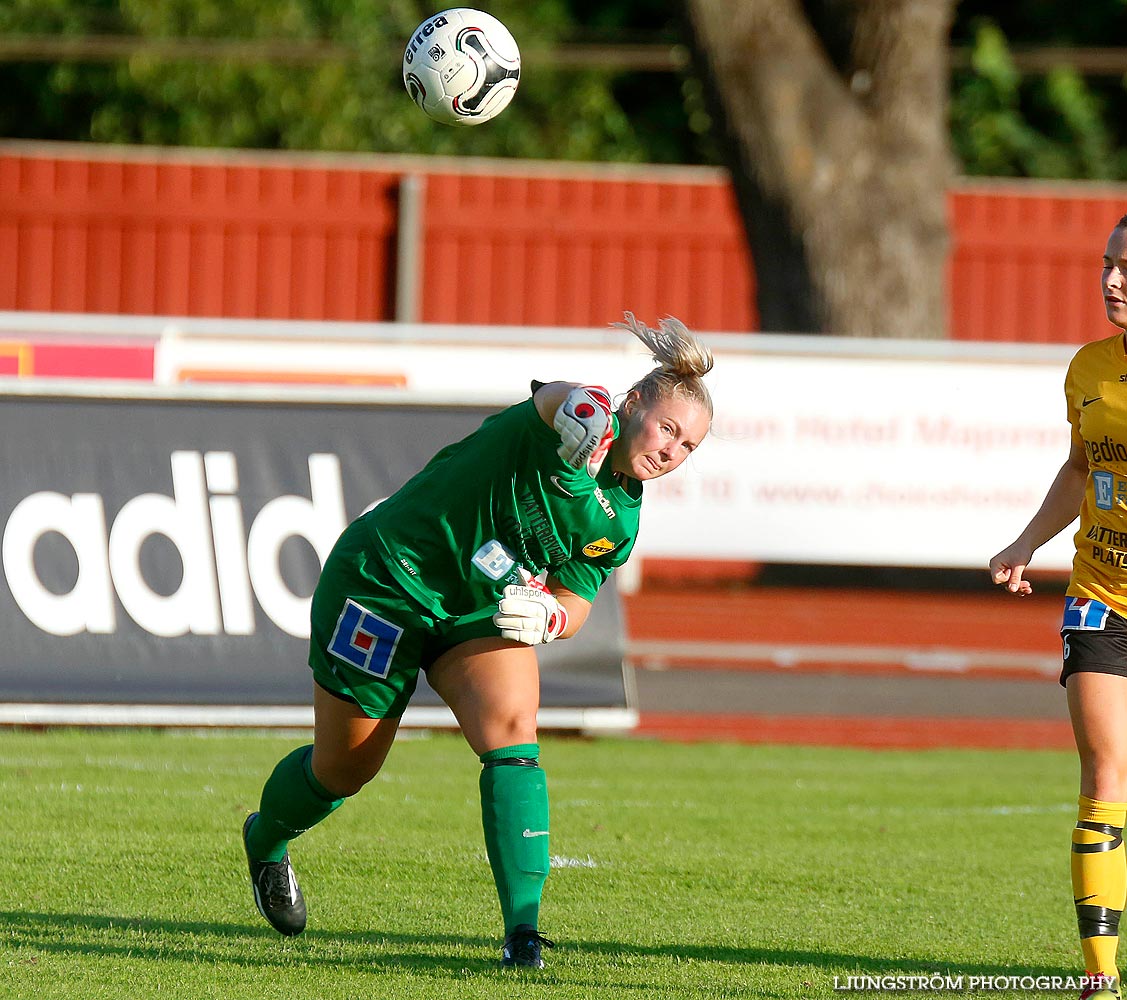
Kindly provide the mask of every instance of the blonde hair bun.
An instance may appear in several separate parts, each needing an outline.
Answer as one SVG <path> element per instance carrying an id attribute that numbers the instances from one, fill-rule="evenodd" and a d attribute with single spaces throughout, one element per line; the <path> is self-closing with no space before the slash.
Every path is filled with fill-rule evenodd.
<path id="1" fill-rule="evenodd" d="M 711 397 L 701 378 L 713 368 L 714 360 L 711 351 L 694 336 L 681 321 L 673 317 L 660 318 L 656 330 L 639 321 L 632 312 L 625 311 L 623 321 L 613 323 L 612 326 L 627 330 L 645 345 L 659 367 L 632 386 L 646 401 L 677 395 L 700 402 L 711 418 L 713 410 Z"/>

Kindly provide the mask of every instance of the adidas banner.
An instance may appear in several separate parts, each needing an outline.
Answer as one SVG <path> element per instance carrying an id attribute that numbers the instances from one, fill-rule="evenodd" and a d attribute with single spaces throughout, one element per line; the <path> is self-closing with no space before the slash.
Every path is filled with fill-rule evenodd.
<path id="1" fill-rule="evenodd" d="M 322 563 L 347 522 L 405 482 L 440 448 L 474 429 L 495 407 L 339 402 L 305 396 L 279 401 L 245 401 L 234 395 L 195 398 L 146 390 L 131 398 L 0 393 L 0 531 L 3 535 L 0 593 L 0 703 L 156 705 L 309 705 L 312 679 L 306 664 L 309 600 Z M 538 650 L 542 669 L 542 704 L 547 708 L 627 707 L 622 618 L 612 579 L 579 637 Z M 413 706 L 441 704 L 422 678 Z"/>

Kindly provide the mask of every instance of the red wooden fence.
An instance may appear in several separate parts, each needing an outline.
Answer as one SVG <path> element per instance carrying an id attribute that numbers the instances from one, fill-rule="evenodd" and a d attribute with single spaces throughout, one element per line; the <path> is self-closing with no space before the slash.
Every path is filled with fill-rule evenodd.
<path id="1" fill-rule="evenodd" d="M 723 172 L 698 168 L 651 168 L 284 154 L 231 154 L 48 144 L 0 143 L 0 310 L 16 310 L 369 321 L 395 319 L 401 179 L 410 174 L 425 181 L 419 235 L 422 260 L 417 318 L 429 322 L 602 327 L 628 307 L 646 318 L 674 314 L 699 331 L 755 331 L 754 272 L 729 184 Z M 1127 211 L 1127 187 L 1009 183 L 960 184 L 950 195 L 952 250 L 948 264 L 950 334 L 954 339 L 1072 343 L 1093 339 L 1107 330 L 1098 289 L 1100 256 L 1111 224 Z"/>
<path id="2" fill-rule="evenodd" d="M 593 178 L 442 173 L 427 177 L 424 319 L 428 321 L 602 327 L 628 307 L 643 316 L 676 315 L 700 330 L 754 330 L 752 271 L 731 190 L 721 174 L 688 181 L 669 181 L 660 177 Z"/>
<path id="3" fill-rule="evenodd" d="M 962 186 L 951 193 L 950 209 L 953 250 L 949 274 L 949 324 L 952 338 L 964 340 L 1018 342 L 1081 343 L 1110 333 L 1100 290 L 1102 256 L 1111 227 L 1127 212 L 1127 186 L 998 182 Z"/>
<path id="4" fill-rule="evenodd" d="M 164 315 L 370 320 L 383 319 L 389 294 L 396 175 L 378 171 L 309 169 L 281 163 L 271 168 L 208 161 L 133 160 L 0 152 L 0 309 Z"/>

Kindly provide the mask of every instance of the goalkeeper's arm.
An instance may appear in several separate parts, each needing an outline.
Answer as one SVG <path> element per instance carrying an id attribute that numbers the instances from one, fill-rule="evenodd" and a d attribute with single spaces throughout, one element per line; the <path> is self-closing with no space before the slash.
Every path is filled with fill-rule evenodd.
<path id="1" fill-rule="evenodd" d="M 561 441 L 558 452 L 567 464 L 576 470 L 585 469 L 592 477 L 596 476 L 614 440 L 616 432 L 616 419 L 613 414 L 609 395 L 603 387 L 564 382 L 556 382 L 541 386 L 534 395 L 534 401 L 541 419 L 559 433 Z"/>

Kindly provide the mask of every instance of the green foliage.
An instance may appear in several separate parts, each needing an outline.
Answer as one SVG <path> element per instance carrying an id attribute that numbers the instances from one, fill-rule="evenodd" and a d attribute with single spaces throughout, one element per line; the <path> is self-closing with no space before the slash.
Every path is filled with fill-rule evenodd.
<path id="1" fill-rule="evenodd" d="M 951 104 L 952 142 L 966 174 L 1058 178 L 1127 179 L 1127 153 L 1117 143 L 1114 117 L 1103 98 L 1070 67 L 1055 68 L 1043 77 L 1024 80 L 1015 66 L 1006 37 L 994 22 L 980 20 L 974 35 L 972 63 L 973 73 L 956 75 Z"/>
<path id="2" fill-rule="evenodd" d="M 115 143 L 537 157 L 583 160 L 645 160 L 651 157 L 611 90 L 611 73 L 597 71 L 565 72 L 537 65 L 536 53 L 556 42 L 571 23 L 561 0 L 504 0 L 490 5 L 520 40 L 525 59 L 519 100 L 487 129 L 454 129 L 432 123 L 409 102 L 399 76 L 403 42 L 431 7 L 407 0 L 122 0 L 116 5 L 101 1 L 120 21 L 118 32 L 149 38 L 280 39 L 354 46 L 356 56 L 327 62 L 176 60 L 156 54 L 141 54 L 111 66 L 92 64 L 31 65 L 0 68 L 0 89 L 14 88 L 32 108 L 0 110 L 0 135 L 86 139 Z M 23 0 L 0 19 L 0 30 L 26 34 L 49 31 L 73 33 L 95 32 L 94 15 L 75 0 L 54 0 L 50 9 Z"/>
<path id="3" fill-rule="evenodd" d="M 457 130 L 431 123 L 408 102 L 400 79 L 399 58 L 406 34 L 437 5 L 418 0 L 10 0 L 0 5 L 0 34 L 135 35 L 151 38 L 279 39 L 355 46 L 356 56 L 319 64 L 270 59 L 256 64 L 139 55 L 125 62 L 0 63 L 0 136 L 182 145 L 662 162 L 722 163 L 696 79 L 690 74 L 552 69 L 537 56 L 547 47 L 571 41 L 684 41 L 680 6 L 656 0 L 495 0 L 488 7 L 511 27 L 525 52 L 520 94 L 510 109 L 486 128 Z M 1016 5 L 1000 8 L 989 0 L 964 0 L 957 8 L 952 39 L 973 46 L 973 70 L 953 72 L 950 115 L 952 144 L 966 174 L 1127 180 L 1127 116 L 1123 116 L 1125 80 L 1083 79 L 1068 68 L 1022 79 L 1009 52 L 1011 43 L 1103 45 L 1127 31 L 1127 0 L 1096 0 L 1080 6 Z"/>
<path id="4" fill-rule="evenodd" d="M 544 738 L 542 758 L 551 782 L 553 865 L 542 913 L 542 930 L 558 942 L 543 972 L 521 976 L 499 970 L 499 914 L 481 838 L 476 759 L 458 736 L 402 737 L 381 776 L 331 818 L 296 842 L 292 853 L 310 909 L 310 926 L 298 939 L 281 939 L 254 912 L 238 832 L 274 762 L 306 738 L 295 734 L 0 731 L 0 995 L 30 1000 L 108 1000 L 180 997 L 228 1000 L 400 998 L 404 1000 L 586 1000 L 600 996 L 641 1000 L 808 999 L 834 997 L 833 977 L 854 974 L 1075 975 L 1081 968 L 1068 886 L 1068 838 L 1075 814 L 1075 756 L 1065 753 L 942 751 L 916 753 Z"/>
<path id="5" fill-rule="evenodd" d="M 0 9 L 0 34 L 26 34 L 51 33 L 65 35 L 98 34 L 123 30 L 123 24 L 116 0 L 85 0 L 81 4 L 70 0 L 8 0 Z"/>

